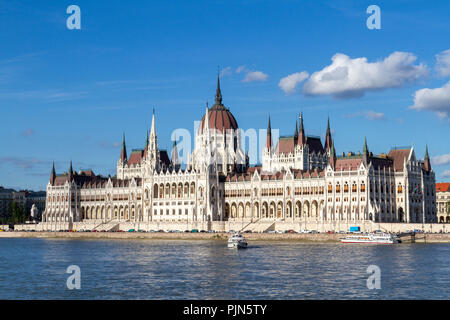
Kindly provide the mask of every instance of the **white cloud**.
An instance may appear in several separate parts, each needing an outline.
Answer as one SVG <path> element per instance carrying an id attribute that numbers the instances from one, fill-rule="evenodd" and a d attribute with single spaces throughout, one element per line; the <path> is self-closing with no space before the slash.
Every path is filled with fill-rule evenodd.
<path id="1" fill-rule="evenodd" d="M 442 178 L 450 178 L 450 170 L 445 170 L 441 175 Z"/>
<path id="2" fill-rule="evenodd" d="M 442 76 L 450 76 L 450 49 L 448 49 L 436 55 L 436 62 L 437 60 L 436 67 L 435 67 L 437 72 Z"/>
<path id="3" fill-rule="evenodd" d="M 242 81 L 243 82 L 248 82 L 261 81 L 265 81 L 268 79 L 268 75 L 260 71 L 249 71 L 246 75 Z"/>
<path id="4" fill-rule="evenodd" d="M 351 59 L 348 55 L 337 53 L 332 58 L 332 64 L 319 71 L 313 73 L 307 82 L 303 85 L 303 93 L 307 95 L 330 95 L 340 98 L 362 97 L 366 91 L 372 91 L 390 88 L 400 87 L 406 83 L 414 81 L 429 74 L 426 66 L 422 64 L 414 64 L 417 57 L 410 53 L 404 52 L 394 52 L 383 60 L 375 62 L 368 62 L 366 57 Z"/>
<path id="5" fill-rule="evenodd" d="M 370 120 L 385 120 L 385 114 L 380 112 L 376 112 L 371 110 L 366 110 L 368 111 L 363 111 L 351 114 L 345 115 L 343 116 L 346 118 L 360 117 L 364 117 Z"/>
<path id="6" fill-rule="evenodd" d="M 240 74 L 242 72 L 246 71 L 247 69 L 245 65 L 243 65 L 239 66 L 236 70 L 236 73 Z"/>
<path id="7" fill-rule="evenodd" d="M 445 155 L 440 155 L 432 157 L 432 164 L 437 165 L 445 165 L 450 164 L 450 154 L 443 154 Z"/>
<path id="8" fill-rule="evenodd" d="M 220 75 L 221 77 L 227 75 L 231 75 L 232 71 L 231 72 L 231 67 L 227 67 L 223 69 L 222 69 L 220 73 Z"/>
<path id="9" fill-rule="evenodd" d="M 418 90 L 414 93 L 414 105 L 409 107 L 412 109 L 423 110 L 429 110 L 435 112 L 439 117 L 444 118 L 448 117 L 450 113 L 450 80 L 442 87 L 433 89 L 425 88 Z"/>
<path id="10" fill-rule="evenodd" d="M 280 80 L 278 86 L 287 94 L 293 94 L 296 89 L 298 85 L 299 84 L 303 81 L 308 78 L 309 74 L 305 71 L 301 71 L 303 72 L 297 72 L 292 74 L 285 77 Z"/>

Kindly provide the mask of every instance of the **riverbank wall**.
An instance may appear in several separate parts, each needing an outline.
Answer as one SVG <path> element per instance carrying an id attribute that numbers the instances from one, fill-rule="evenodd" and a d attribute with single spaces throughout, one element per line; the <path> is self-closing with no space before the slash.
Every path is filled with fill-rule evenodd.
<path id="1" fill-rule="evenodd" d="M 372 232 L 376 230 L 381 230 L 385 232 L 398 233 L 408 232 L 414 230 L 421 230 L 427 233 L 445 233 L 450 232 L 450 224 L 434 223 L 420 224 L 422 223 L 377 223 L 370 221 L 341 222 L 337 221 L 311 222 L 272 221 L 274 220 L 253 222 L 249 221 L 228 221 L 194 222 L 171 221 L 163 222 L 154 221 L 146 222 L 132 222 L 92 220 L 86 222 L 73 222 L 75 223 L 61 222 L 53 223 L 49 222 L 36 224 L 23 224 L 14 226 L 15 231 L 49 231 L 72 230 L 80 231 L 85 230 L 108 231 L 129 231 L 130 229 L 146 231 L 156 231 L 161 230 L 168 231 L 172 231 L 176 230 L 181 231 L 196 229 L 199 231 L 203 230 L 207 231 L 211 230 L 216 232 L 245 231 L 251 231 L 254 233 L 260 233 L 270 231 L 281 231 L 292 230 L 299 232 L 302 230 L 315 230 L 321 233 L 325 233 L 329 231 L 339 232 L 340 231 L 349 231 L 349 227 L 359 227 L 362 232 Z"/>
<path id="2" fill-rule="evenodd" d="M 0 238 L 50 238 L 73 239 L 143 239 L 166 240 L 209 240 L 226 241 L 230 235 L 226 233 L 176 233 L 154 232 L 150 233 L 142 232 L 25 232 L 16 231 L 12 232 L 0 232 Z M 256 233 L 248 233 L 244 235 L 248 241 L 291 241 L 302 242 L 325 243 L 334 243 L 339 242 L 339 238 L 345 236 L 341 234 L 328 234 L 324 233 L 314 234 L 298 234 Z M 450 243 L 450 234 L 416 234 L 415 239 L 415 243 Z M 410 242 L 408 237 L 405 242 Z"/>

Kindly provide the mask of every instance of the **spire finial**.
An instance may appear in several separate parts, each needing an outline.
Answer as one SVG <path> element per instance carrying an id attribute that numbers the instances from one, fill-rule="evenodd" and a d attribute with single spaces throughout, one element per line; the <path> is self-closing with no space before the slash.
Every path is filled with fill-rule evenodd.
<path id="1" fill-rule="evenodd" d="M 368 151 L 367 140 L 365 136 L 363 150 L 363 154 L 368 154 Z"/>
<path id="2" fill-rule="evenodd" d="M 222 105 L 222 98 L 220 86 L 220 77 L 218 72 L 217 79 L 217 85 L 215 99 L 215 104 L 218 105 Z"/>

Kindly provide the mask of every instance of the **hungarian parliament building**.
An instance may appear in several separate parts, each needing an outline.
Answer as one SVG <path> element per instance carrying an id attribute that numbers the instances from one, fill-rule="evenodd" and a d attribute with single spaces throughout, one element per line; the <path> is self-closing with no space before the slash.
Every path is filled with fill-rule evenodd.
<path id="1" fill-rule="evenodd" d="M 302 115 L 296 123 L 294 134 L 273 142 L 270 117 L 268 121 L 266 142 L 262 155 L 262 165 L 249 166 L 249 159 L 241 144 L 241 131 L 234 116 L 222 102 L 220 82 L 218 77 L 214 106 L 206 109 L 195 136 L 195 146 L 186 165 L 181 166 L 175 142 L 169 159 L 168 151 L 159 149 L 154 112 L 144 149 L 135 149 L 128 155 L 124 136 L 120 156 L 117 162 L 117 174 L 113 177 L 98 176 L 91 170 L 74 171 L 71 164 L 67 173 L 57 174 L 53 166 L 47 186 L 46 208 L 42 220 L 43 225 L 64 225 L 85 223 L 98 224 L 111 222 L 150 223 L 179 222 L 188 223 L 203 222 L 209 224 L 216 222 L 267 223 L 272 221 L 293 222 L 384 222 L 430 223 L 437 222 L 436 207 L 435 178 L 427 148 L 423 161 L 417 158 L 413 147 L 391 149 L 388 153 L 375 155 L 371 152 L 366 140 L 362 141 L 363 149 L 360 153 L 337 154 L 330 128 L 329 118 L 323 143 L 320 138 L 306 135 Z"/>

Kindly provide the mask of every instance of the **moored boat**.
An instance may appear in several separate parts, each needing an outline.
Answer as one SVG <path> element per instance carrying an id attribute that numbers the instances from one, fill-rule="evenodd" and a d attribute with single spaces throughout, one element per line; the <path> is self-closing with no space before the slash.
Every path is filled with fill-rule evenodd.
<path id="1" fill-rule="evenodd" d="M 383 244 L 393 244 L 398 243 L 400 242 L 398 238 L 394 235 L 387 233 L 367 233 L 369 234 L 349 235 L 344 238 L 340 238 L 341 243 L 362 243 Z"/>
<path id="2" fill-rule="evenodd" d="M 248 245 L 246 240 L 242 235 L 238 233 L 234 233 L 228 240 L 228 245 L 227 243 L 228 248 L 235 248 L 239 249 L 243 248 L 247 248 L 247 244 Z"/>

